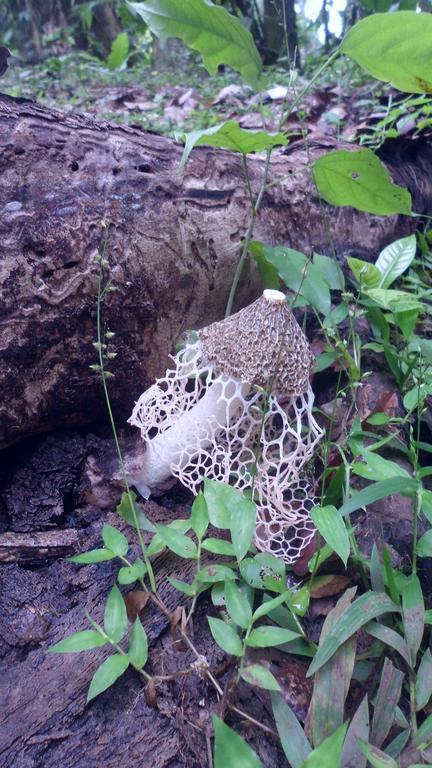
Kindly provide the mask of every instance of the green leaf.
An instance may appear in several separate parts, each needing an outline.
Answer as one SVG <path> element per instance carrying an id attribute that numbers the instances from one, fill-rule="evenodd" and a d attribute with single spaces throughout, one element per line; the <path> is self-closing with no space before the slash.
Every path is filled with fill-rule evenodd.
<path id="1" fill-rule="evenodd" d="M 197 559 L 198 555 L 197 547 L 195 543 L 191 538 L 180 532 L 168 526 L 160 525 L 156 525 L 156 529 L 159 536 L 167 547 L 181 558 L 190 559 Z"/>
<path id="2" fill-rule="evenodd" d="M 106 690 L 124 673 L 129 665 L 129 658 L 120 654 L 115 654 L 110 656 L 99 666 L 94 675 L 91 682 L 87 697 L 87 703 Z"/>
<path id="3" fill-rule="evenodd" d="M 148 642 L 146 633 L 141 623 L 139 616 L 137 616 L 133 625 L 129 636 L 128 655 L 130 661 L 134 668 L 140 670 L 145 666 L 148 656 Z"/>
<path id="4" fill-rule="evenodd" d="M 110 53 L 107 60 L 108 68 L 113 69 L 120 68 L 127 60 L 129 49 L 129 39 L 126 32 L 122 32 L 117 35 L 112 44 Z"/>
<path id="5" fill-rule="evenodd" d="M 299 294 L 306 299 L 308 303 L 324 315 L 328 315 L 331 309 L 331 300 L 329 286 L 323 277 L 321 269 L 317 264 L 312 262 L 301 252 L 283 246 L 273 247 L 264 245 L 264 255 L 268 262 L 274 266 L 285 285 L 292 291 Z"/>
<path id="6" fill-rule="evenodd" d="M 235 553 L 238 562 L 241 562 L 250 549 L 255 531 L 257 510 L 254 502 L 244 497 L 243 498 L 240 508 L 231 509 L 231 518 L 230 527 L 231 539 Z"/>
<path id="7" fill-rule="evenodd" d="M 415 257 L 416 249 L 416 238 L 414 234 L 397 240 L 386 247 L 380 254 L 375 265 L 381 274 L 379 285 L 369 287 L 375 287 L 388 288 L 410 265 Z"/>
<path id="8" fill-rule="evenodd" d="M 341 756 L 343 747 L 344 740 L 348 724 L 342 724 L 332 735 L 327 738 L 315 749 L 314 749 L 306 759 L 301 768 L 335 768 L 340 765 Z"/>
<path id="9" fill-rule="evenodd" d="M 432 740 L 432 714 L 426 718 L 420 726 L 417 732 L 413 737 L 413 743 L 415 746 L 419 746 L 425 743 L 429 744 Z"/>
<path id="10" fill-rule="evenodd" d="M 71 653 L 84 651 L 105 645 L 108 641 L 101 633 L 95 630 L 84 630 L 73 634 L 47 649 L 49 653 Z"/>
<path id="11" fill-rule="evenodd" d="M 280 645 L 291 641 L 301 636 L 298 632 L 294 632 L 288 629 L 267 625 L 258 627 L 252 630 L 246 642 L 246 645 L 256 648 L 261 648 Z"/>
<path id="12" fill-rule="evenodd" d="M 231 542 L 226 540 L 209 537 L 202 542 L 202 549 L 203 549 L 212 553 L 217 554 L 228 556 L 230 557 L 235 556 L 234 548 Z"/>
<path id="13" fill-rule="evenodd" d="M 211 564 L 199 570 L 196 576 L 197 581 L 201 583 L 210 584 L 222 581 L 226 581 L 228 579 L 235 579 L 236 576 L 233 570 L 227 566 L 216 564 Z"/>
<path id="14" fill-rule="evenodd" d="M 212 720 L 215 733 L 214 760 L 214 768 L 228 768 L 233 765 L 239 768 L 262 768 L 262 763 L 248 744 L 236 733 L 220 719 L 216 715 L 212 715 Z"/>
<path id="15" fill-rule="evenodd" d="M 252 609 L 246 596 L 233 580 L 230 580 L 225 583 L 225 601 L 227 610 L 232 620 L 239 626 L 244 629 L 248 628 L 252 619 Z"/>
<path id="16" fill-rule="evenodd" d="M 330 505 L 325 507 L 315 506 L 310 513 L 314 524 L 325 541 L 339 556 L 346 567 L 350 551 L 350 545 L 349 538 L 345 523 L 341 515 L 335 507 Z"/>
<path id="17" fill-rule="evenodd" d="M 103 548 L 98 549 L 94 549 L 76 556 L 73 556 L 66 559 L 70 562 L 73 562 L 79 564 L 94 564 L 113 559 L 116 556 L 114 552 L 110 550 Z"/>
<path id="18" fill-rule="evenodd" d="M 432 557 L 432 530 L 429 530 L 418 540 L 416 549 L 419 557 Z"/>
<path id="19" fill-rule="evenodd" d="M 348 728 L 343 747 L 341 765 L 345 768 L 366 768 L 367 760 L 359 746 L 358 740 L 368 741 L 369 737 L 369 712 L 367 695 L 365 695 L 361 703 L 355 713 Z"/>
<path id="20" fill-rule="evenodd" d="M 241 128 L 235 120 L 229 120 L 219 125 L 201 130 L 196 130 L 188 133 L 177 132 L 175 138 L 179 140 L 185 139 L 185 146 L 180 165 L 181 169 L 185 166 L 193 147 L 203 145 L 223 148 L 246 155 L 250 153 L 262 151 L 280 145 L 285 145 L 289 142 L 283 133 L 268 133 L 264 131 L 254 131 Z"/>
<path id="21" fill-rule="evenodd" d="M 379 686 L 375 701 L 375 705 L 370 738 L 371 743 L 377 747 L 381 747 L 389 733 L 394 721 L 396 708 L 400 699 L 402 684 L 404 677 L 404 673 L 394 667 L 390 660 L 386 658 L 384 663 Z"/>
<path id="22" fill-rule="evenodd" d="M 107 524 L 104 524 L 102 531 L 103 540 L 105 547 L 113 552 L 118 556 L 124 556 L 127 554 L 129 546 L 128 542 L 124 534 L 119 531 L 115 528 Z"/>
<path id="23" fill-rule="evenodd" d="M 369 297 L 381 307 L 386 310 L 397 313 L 400 312 L 411 311 L 415 309 L 421 310 L 423 307 L 422 303 L 412 294 L 404 291 L 385 288 L 374 288 L 365 291 L 365 295 Z"/>
<path id="24" fill-rule="evenodd" d="M 373 768 L 398 768 L 398 766 L 394 759 L 387 755 L 378 748 L 359 739 L 359 746 Z"/>
<path id="25" fill-rule="evenodd" d="M 242 652 L 242 643 L 235 629 L 225 622 L 219 619 L 212 617 L 208 617 L 211 632 L 214 639 L 221 649 L 230 655 L 241 656 Z"/>
<path id="26" fill-rule="evenodd" d="M 336 206 L 351 206 L 359 210 L 380 215 L 390 215 L 398 213 L 409 215 L 411 211 L 411 197 L 408 191 L 394 184 L 387 169 L 370 149 L 361 149 L 357 151 L 338 150 L 330 152 L 316 160 L 313 167 L 314 180 L 320 195 L 329 203 Z"/>
<path id="27" fill-rule="evenodd" d="M 336 258 L 317 253 L 313 253 L 313 263 L 331 290 L 344 290 L 345 284 L 343 273 Z M 335 308 L 335 310 L 343 312 L 343 307 Z"/>
<path id="28" fill-rule="evenodd" d="M 410 496 L 414 495 L 417 491 L 418 487 L 417 481 L 411 478 L 399 477 L 395 477 L 390 479 L 373 483 L 354 495 L 340 508 L 339 512 L 343 516 L 350 514 L 355 511 L 390 495 L 399 494 Z"/>
<path id="29" fill-rule="evenodd" d="M 267 615 L 276 609 L 284 603 L 286 603 L 288 598 L 290 597 L 290 591 L 284 591 L 283 593 L 275 597 L 276 598 L 269 599 L 262 603 L 255 611 L 252 618 L 254 623 L 264 616 Z"/>
<path id="30" fill-rule="evenodd" d="M 415 686 L 415 697 L 416 711 L 419 711 L 425 708 L 429 702 L 432 695 L 432 656 L 429 648 L 427 648 L 422 657 L 418 670 Z"/>
<path id="31" fill-rule="evenodd" d="M 357 281 L 363 288 L 374 288 L 379 286 L 381 278 L 381 273 L 374 264 L 352 257 L 347 257 L 347 262 Z"/>
<path id="32" fill-rule="evenodd" d="M 423 638 L 424 626 L 424 611 L 425 609 L 423 595 L 419 579 L 415 574 L 411 574 L 406 583 L 402 591 L 402 613 L 405 638 L 407 643 L 410 654 L 412 666 L 415 667 L 417 653 L 420 647 Z"/>
<path id="33" fill-rule="evenodd" d="M 291 709 L 285 702 L 281 694 L 275 692 L 271 692 L 271 699 L 274 716 L 279 736 L 284 753 L 291 767 L 292 768 L 301 768 L 305 760 L 312 750 L 311 746 L 297 718 Z"/>
<path id="34" fill-rule="evenodd" d="M 204 495 L 207 506 L 210 523 L 217 528 L 224 529 L 229 529 L 231 522 L 231 510 L 240 510 L 244 499 L 245 498 L 241 492 L 225 483 L 220 482 L 205 478 L 204 483 Z"/>
<path id="35" fill-rule="evenodd" d="M 129 493 L 123 491 L 120 502 L 117 507 L 116 510 L 120 517 L 130 525 L 135 528 L 135 521 L 133 511 L 134 510 L 139 528 L 149 532 L 155 532 L 155 526 L 151 522 L 138 507 L 136 502 L 137 496 L 133 491 L 129 491 Z"/>
<path id="36" fill-rule="evenodd" d="M 341 45 L 341 51 L 355 61 L 374 77 L 390 83 L 399 90 L 414 93 L 432 93 L 432 66 L 430 58 L 430 41 L 432 37 L 432 16 L 428 13 L 417 13 L 413 11 L 398 11 L 397 13 L 375 14 L 362 19 L 348 32 Z"/>
<path id="37" fill-rule="evenodd" d="M 367 592 L 361 596 L 351 605 L 347 609 L 340 618 L 337 624 L 319 647 L 316 655 L 312 663 L 309 668 L 307 675 L 309 677 L 319 669 L 330 659 L 340 646 L 344 642 L 363 626 L 376 617 L 385 613 L 399 611 L 398 607 L 387 595 L 380 593 Z"/>
<path id="38" fill-rule="evenodd" d="M 172 585 L 176 589 L 189 597 L 194 597 L 197 593 L 198 589 L 195 583 L 190 584 L 172 577 L 168 577 L 168 580 Z"/>
<path id="39" fill-rule="evenodd" d="M 166 545 L 159 534 L 156 532 L 147 548 L 147 554 L 149 557 L 160 553 L 165 549 Z M 185 534 L 190 530 L 190 520 L 181 519 L 177 519 L 169 523 L 166 527 Z"/>
<path id="40" fill-rule="evenodd" d="M 224 64 L 241 73 L 251 85 L 255 85 L 261 70 L 261 61 L 250 32 L 241 24 L 240 20 L 228 14 L 224 8 L 215 6 L 208 0 L 170 0 L 146 0 L 145 3 L 127 1 L 127 7 L 134 14 L 138 14 L 149 27 L 153 33 L 163 41 L 170 37 L 178 37 L 189 47 L 201 53 L 203 57 L 203 63 L 209 74 L 214 75 L 219 65 Z"/>
<path id="41" fill-rule="evenodd" d="M 371 622 L 364 627 L 366 632 L 386 645 L 392 648 L 398 652 L 409 666 L 411 666 L 411 662 L 408 647 L 404 639 L 397 632 L 383 624 L 375 622 Z"/>
<path id="42" fill-rule="evenodd" d="M 270 691 L 279 691 L 280 687 L 277 681 L 270 671 L 264 666 L 257 664 L 251 664 L 244 668 L 241 673 L 241 677 L 250 684 Z"/>
<path id="43" fill-rule="evenodd" d="M 258 241 L 252 240 L 249 244 L 248 248 L 249 252 L 254 258 L 257 264 L 262 284 L 264 289 L 274 289 L 278 290 L 280 286 L 280 282 L 277 271 L 273 265 L 266 259 L 264 249 L 264 243 Z"/>
<path id="44" fill-rule="evenodd" d="M 394 477 L 405 477 L 409 478 L 410 476 L 406 470 L 395 462 L 389 460 L 382 457 L 377 453 L 363 449 L 362 454 L 363 462 L 354 462 L 352 470 L 355 474 L 370 480 L 379 481 L 387 480 Z"/>
<path id="45" fill-rule="evenodd" d="M 209 522 L 206 501 L 201 491 L 195 499 L 192 505 L 190 518 L 191 526 L 198 539 L 201 541 L 207 530 Z"/>
<path id="46" fill-rule="evenodd" d="M 130 584 L 144 577 L 146 573 L 146 567 L 143 561 L 139 558 L 130 566 L 125 566 L 119 569 L 117 579 L 119 584 L 124 585 Z"/>
<path id="47" fill-rule="evenodd" d="M 259 553 L 252 558 L 247 558 L 241 561 L 240 566 L 240 572 L 243 578 L 252 588 L 267 589 L 278 592 L 285 591 L 285 574 L 286 568 L 284 562 L 280 559 L 269 553 Z"/>
<path id="48" fill-rule="evenodd" d="M 127 624 L 127 617 L 126 606 L 122 594 L 115 584 L 109 594 L 105 608 L 104 619 L 104 627 L 105 631 L 111 640 L 116 643 L 120 642 L 126 632 Z"/>

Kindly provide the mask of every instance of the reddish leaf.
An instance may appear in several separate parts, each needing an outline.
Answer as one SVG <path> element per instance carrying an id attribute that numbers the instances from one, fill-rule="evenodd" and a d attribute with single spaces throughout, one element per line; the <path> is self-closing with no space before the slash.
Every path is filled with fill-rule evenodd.
<path id="1" fill-rule="evenodd" d="M 124 599 L 126 606 L 128 620 L 133 623 L 147 604 L 150 598 L 150 594 L 142 590 L 134 590 L 127 594 Z"/>
<path id="2" fill-rule="evenodd" d="M 350 583 L 350 579 L 343 575 L 323 575 L 314 579 L 310 592 L 311 598 L 321 598 L 335 595 L 343 591 Z"/>

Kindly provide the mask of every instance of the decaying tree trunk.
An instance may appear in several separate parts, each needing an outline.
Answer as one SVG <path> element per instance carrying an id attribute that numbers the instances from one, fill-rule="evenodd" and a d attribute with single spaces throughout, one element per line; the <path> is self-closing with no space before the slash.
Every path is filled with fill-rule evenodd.
<path id="1" fill-rule="evenodd" d="M 107 255 L 111 277 L 119 290 L 109 295 L 104 310 L 104 324 L 115 333 L 112 349 L 119 353 L 111 368 L 116 373 L 111 389 L 117 414 L 122 418 L 130 411 L 135 397 L 164 370 L 175 340 L 183 330 L 199 327 L 222 316 L 248 220 L 248 202 L 239 157 L 228 152 L 203 148 L 194 151 L 183 175 L 178 171 L 182 148 L 172 140 L 134 128 L 97 122 L 87 117 L 51 111 L 33 103 L 0 96 L 0 448 L 28 435 L 63 425 L 89 423 L 105 415 L 99 379 L 88 367 L 95 362 L 95 301 L 98 277 L 97 255 L 102 236 L 102 221 L 111 222 Z M 313 248 L 329 253 L 334 247 L 339 255 L 375 256 L 382 246 L 409 231 L 412 224 L 402 217 L 380 218 L 321 205 L 311 185 L 305 150 L 299 145 L 275 154 L 271 167 L 271 180 L 281 180 L 265 194 L 254 236 L 269 243 L 285 244 L 309 253 Z M 238 306 L 256 297 L 259 287 L 256 271 L 249 265 L 237 298 Z M 251 186 L 257 191 L 263 174 L 263 159 L 250 159 Z M 333 147 L 326 138 L 321 144 L 311 143 L 312 159 Z"/>

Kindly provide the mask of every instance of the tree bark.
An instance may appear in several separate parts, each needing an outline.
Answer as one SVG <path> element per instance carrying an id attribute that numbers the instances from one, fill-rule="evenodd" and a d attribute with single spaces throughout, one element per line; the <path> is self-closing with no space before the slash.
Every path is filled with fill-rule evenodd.
<path id="1" fill-rule="evenodd" d="M 178 171 L 182 148 L 172 140 L 129 126 L 115 126 L 82 116 L 52 111 L 33 103 L 0 95 L 0 424 L 0 448 L 27 436 L 61 426 L 94 422 L 106 417 L 99 378 L 88 368 L 98 358 L 94 349 L 98 259 L 103 221 L 111 223 L 107 255 L 111 277 L 119 290 L 109 295 L 104 306 L 104 325 L 116 334 L 111 347 L 118 355 L 111 368 L 115 375 L 110 387 L 116 414 L 121 420 L 130 412 L 137 395 L 164 371 L 174 342 L 184 330 L 202 326 L 222 317 L 250 214 L 240 157 L 226 151 L 200 148 L 194 151 L 183 175 Z M 307 155 L 301 144 L 275 154 L 270 171 L 271 180 L 281 182 L 267 189 L 255 229 L 255 237 L 271 244 L 284 244 L 309 253 L 312 249 L 366 257 L 377 254 L 386 243 L 409 232 L 413 224 L 401 217 L 378 218 L 346 209 L 333 209 L 320 203 L 311 182 L 308 162 L 334 146 L 325 137 L 321 143 L 312 142 Z M 260 290 L 256 269 L 249 263 L 237 296 L 237 307 L 255 298 Z M 263 158 L 248 159 L 252 189 L 257 193 L 263 176 Z"/>

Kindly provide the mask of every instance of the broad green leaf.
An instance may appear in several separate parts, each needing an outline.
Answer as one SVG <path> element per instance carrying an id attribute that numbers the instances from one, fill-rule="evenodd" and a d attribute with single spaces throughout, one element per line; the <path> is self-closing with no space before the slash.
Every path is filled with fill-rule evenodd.
<path id="1" fill-rule="evenodd" d="M 198 556 L 198 551 L 195 542 L 189 537 L 179 531 L 169 527 L 170 526 L 157 525 L 156 528 L 158 534 L 167 547 L 181 558 L 190 559 L 196 559 Z"/>
<path id="2" fill-rule="evenodd" d="M 365 695 L 361 703 L 356 711 L 348 728 L 343 747 L 341 765 L 344 768 L 366 768 L 367 760 L 358 743 L 358 740 L 368 741 L 369 737 L 369 711 L 367 694 Z"/>
<path id="3" fill-rule="evenodd" d="M 129 39 L 126 32 L 122 32 L 117 35 L 112 44 L 110 53 L 107 60 L 108 68 L 113 69 L 120 68 L 127 60 L 129 49 Z"/>
<path id="4" fill-rule="evenodd" d="M 283 699 L 282 695 L 276 692 L 271 692 L 271 697 L 273 712 L 278 732 L 283 750 L 291 768 L 301 768 L 305 760 L 312 750 L 311 746 L 297 718 L 293 712 Z"/>
<path id="5" fill-rule="evenodd" d="M 402 331 L 403 334 L 406 341 L 408 341 L 412 338 L 414 330 L 417 324 L 420 312 L 419 308 L 415 307 L 412 309 L 408 309 L 401 312 L 393 311 L 393 317 L 396 324 Z"/>
<path id="6" fill-rule="evenodd" d="M 402 684 L 404 677 L 404 673 L 394 667 L 390 660 L 386 658 L 384 663 L 379 686 L 375 701 L 375 705 L 371 731 L 370 742 L 377 747 L 381 747 L 389 733 L 394 721 L 396 707 L 400 699 Z"/>
<path id="7" fill-rule="evenodd" d="M 387 246 L 380 254 L 375 265 L 381 275 L 380 281 L 378 286 L 369 286 L 374 287 L 388 288 L 410 265 L 415 257 L 416 249 L 416 238 L 414 234 L 396 241 Z"/>
<path id="8" fill-rule="evenodd" d="M 345 284 L 344 276 L 338 262 L 337 258 L 328 256 L 318 253 L 313 253 L 313 265 L 316 267 L 317 273 L 319 272 L 331 290 L 344 290 Z M 343 307 L 334 308 L 336 312 L 343 311 Z"/>
<path id="9" fill-rule="evenodd" d="M 373 768 L 398 768 L 398 766 L 394 759 L 378 748 L 359 739 L 359 746 Z"/>
<path id="10" fill-rule="evenodd" d="M 120 642 L 126 632 L 127 624 L 127 617 L 126 606 L 122 594 L 115 584 L 109 594 L 105 608 L 104 619 L 104 627 L 105 631 L 111 640 L 116 643 Z"/>
<path id="11" fill-rule="evenodd" d="M 315 506 L 310 513 L 314 524 L 325 541 L 339 556 L 346 567 L 350 551 L 350 547 L 349 538 L 345 523 L 341 515 L 334 506 Z"/>
<path id="12" fill-rule="evenodd" d="M 252 609 L 246 596 L 233 580 L 228 580 L 225 584 L 225 601 L 227 610 L 232 620 L 239 626 L 244 629 L 248 628 L 252 619 Z"/>
<path id="13" fill-rule="evenodd" d="M 416 550 L 417 548 L 417 553 L 419 557 L 432 557 L 432 530 L 429 530 L 418 540 Z"/>
<path id="14" fill-rule="evenodd" d="M 277 681 L 270 671 L 264 666 L 257 664 L 251 664 L 244 668 L 241 673 L 241 677 L 250 684 L 270 691 L 279 691 L 280 687 Z"/>
<path id="15" fill-rule="evenodd" d="M 150 532 L 155 532 L 155 527 L 139 508 L 136 502 L 137 496 L 133 491 L 129 491 L 129 493 L 123 492 L 119 503 L 116 510 L 120 517 L 133 527 L 135 527 L 135 518 L 140 529 Z"/>
<path id="16" fill-rule="evenodd" d="M 385 310 L 397 313 L 398 312 L 410 311 L 416 309 L 421 310 L 423 306 L 421 302 L 411 293 L 404 291 L 385 288 L 372 288 L 365 291 L 365 295 L 370 298 Z"/>
<path id="17" fill-rule="evenodd" d="M 206 501 L 201 491 L 195 499 L 192 505 L 190 518 L 191 526 L 198 539 L 201 541 L 207 530 L 209 522 Z"/>
<path id="18" fill-rule="evenodd" d="M 413 737 L 413 743 L 416 747 L 426 743 L 429 744 L 432 740 L 432 714 L 426 718 L 420 726 L 417 732 Z"/>
<path id="19" fill-rule="evenodd" d="M 264 245 L 264 253 L 266 260 L 274 266 L 285 285 L 293 292 L 298 293 L 326 317 L 331 309 L 331 300 L 329 287 L 322 274 L 320 267 L 309 259 L 302 253 L 291 248 L 282 246 L 274 247 Z"/>
<path id="20" fill-rule="evenodd" d="M 239 565 L 241 575 L 246 582 L 254 588 L 267 589 L 278 592 L 285 591 L 285 572 L 286 568 L 283 561 L 268 553 L 259 553 L 252 558 L 251 557 L 243 559 Z"/>
<path id="21" fill-rule="evenodd" d="M 249 252 L 254 258 L 257 264 L 262 284 L 264 289 L 274 289 L 278 290 L 280 286 L 280 282 L 278 273 L 274 266 L 266 259 L 264 250 L 265 246 L 261 241 L 252 240 L 248 245 Z"/>
<path id="22" fill-rule="evenodd" d="M 374 483 L 361 490 L 345 502 L 339 511 L 342 517 L 390 495 L 397 494 L 411 496 L 415 494 L 418 488 L 418 482 L 411 478 L 399 477 L 395 477 L 390 479 Z"/>
<path id="23" fill-rule="evenodd" d="M 220 719 L 216 715 L 212 715 L 212 720 L 215 732 L 214 761 L 214 768 L 228 768 L 231 766 L 236 766 L 236 768 L 262 768 L 262 763 L 248 744 L 233 730 Z"/>
<path id="24" fill-rule="evenodd" d="M 229 529 L 231 522 L 231 513 L 240 513 L 245 497 L 242 492 L 225 483 L 205 478 L 204 483 L 204 496 L 206 501 L 210 523 L 214 526 L 221 529 Z"/>
<path id="25" fill-rule="evenodd" d="M 332 735 L 327 738 L 316 748 L 312 751 L 306 759 L 301 768 L 335 768 L 340 765 L 342 750 L 348 724 L 342 724 Z"/>
<path id="26" fill-rule="evenodd" d="M 423 382 L 419 385 L 410 390 L 404 395 L 403 402 L 404 407 L 409 411 L 413 410 L 417 407 L 419 403 L 421 406 L 426 396 L 432 394 L 432 385 Z"/>
<path id="27" fill-rule="evenodd" d="M 105 547 L 113 552 L 118 556 L 124 556 L 127 554 L 129 546 L 127 539 L 119 530 L 107 524 L 104 524 L 102 531 L 103 540 Z"/>
<path id="28" fill-rule="evenodd" d="M 146 633 L 141 623 L 139 616 L 137 616 L 133 625 L 129 636 L 128 651 L 128 656 L 134 668 L 140 670 L 145 666 L 148 656 L 148 642 Z"/>
<path id="29" fill-rule="evenodd" d="M 408 647 L 403 637 L 394 630 L 381 623 L 371 622 L 364 627 L 365 631 L 373 637 L 379 640 L 386 645 L 392 648 L 398 652 L 409 666 L 411 666 L 411 662 Z"/>
<path id="30" fill-rule="evenodd" d="M 432 656 L 429 648 L 427 648 L 422 657 L 418 670 L 415 686 L 415 697 L 416 711 L 419 711 L 425 708 L 429 702 L 432 695 Z"/>
<path id="31" fill-rule="evenodd" d="M 180 165 L 182 169 L 185 165 L 193 148 L 202 145 L 223 148 L 246 155 L 250 153 L 262 151 L 280 145 L 285 145 L 289 142 L 283 133 L 268 133 L 264 131 L 254 131 L 241 128 L 235 120 L 229 120 L 224 123 L 207 129 L 197 130 L 187 133 L 177 132 L 175 138 L 186 142 Z"/>
<path id="32" fill-rule="evenodd" d="M 430 41 L 432 37 L 432 16 L 428 13 L 417 13 L 413 11 L 398 11 L 397 13 L 375 14 L 362 19 L 348 32 L 341 45 L 341 51 L 355 61 L 374 77 L 390 83 L 399 90 L 414 93 L 432 93 L 432 65 L 430 55 Z"/>
<path id="33" fill-rule="evenodd" d="M 212 617 L 208 617 L 211 632 L 216 643 L 227 653 L 231 655 L 240 656 L 242 652 L 242 644 L 239 636 L 234 628 L 222 620 Z"/>
<path id="34" fill-rule="evenodd" d="M 255 531 L 257 510 L 254 502 L 244 497 L 240 508 L 232 509 L 230 527 L 231 539 L 235 553 L 238 562 L 241 562 L 250 549 Z"/>
<path id="35" fill-rule="evenodd" d="M 363 288 L 375 288 L 379 286 L 381 279 L 381 273 L 374 264 L 352 257 L 347 257 L 347 262 L 357 281 Z"/>
<path id="36" fill-rule="evenodd" d="M 202 542 L 202 549 L 203 549 L 212 553 L 231 557 L 236 555 L 235 554 L 234 548 L 231 542 L 226 540 L 209 537 Z"/>
<path id="37" fill-rule="evenodd" d="M 319 647 L 316 655 L 308 671 L 307 676 L 311 676 L 327 662 L 344 642 L 362 627 L 370 621 L 378 616 L 388 612 L 394 612 L 399 610 L 397 605 L 386 595 L 382 593 L 367 592 L 355 600 L 353 604 L 349 606 L 345 612 L 339 619 L 337 624 Z"/>
<path id="38" fill-rule="evenodd" d="M 379 481 L 387 480 L 394 477 L 410 477 L 409 473 L 395 462 L 385 459 L 375 452 L 364 449 L 362 453 L 363 462 L 358 461 L 353 464 L 352 470 L 355 474 L 370 480 Z"/>
<path id="39" fill-rule="evenodd" d="M 130 584 L 144 577 L 146 573 L 146 567 L 143 561 L 139 558 L 130 566 L 125 566 L 119 569 L 118 575 L 117 579 L 119 584 L 124 585 Z"/>
<path id="40" fill-rule="evenodd" d="M 207 0 L 147 0 L 145 3 L 127 1 L 127 7 L 132 13 L 139 15 L 155 35 L 163 41 L 170 37 L 179 37 L 186 45 L 202 54 L 204 66 L 211 75 L 215 74 L 219 65 L 224 64 L 241 73 L 248 82 L 255 86 L 261 70 L 261 61 L 251 34 L 236 17 L 230 15 L 224 8 L 216 6 Z"/>
<path id="41" fill-rule="evenodd" d="M 420 647 L 423 638 L 424 626 L 424 612 L 425 608 L 422 590 L 419 579 L 415 574 L 412 573 L 402 591 L 402 613 L 405 638 L 410 652 L 411 662 L 413 667 L 415 666 L 417 653 Z"/>
<path id="42" fill-rule="evenodd" d="M 201 569 L 196 575 L 196 578 L 200 583 L 209 584 L 236 578 L 234 571 L 227 566 L 216 564 L 211 564 Z"/>
<path id="43" fill-rule="evenodd" d="M 313 691 L 309 709 L 308 718 L 310 725 L 310 733 L 313 744 L 319 744 L 334 732 L 343 724 L 344 718 L 345 701 L 348 693 L 354 668 L 356 649 L 356 637 L 352 636 L 338 648 L 337 652 L 315 673 Z M 351 600 L 355 596 L 356 588 L 351 588 L 344 593 L 326 618 L 321 632 L 320 643 L 321 645 L 337 625 L 340 619 L 351 604 Z"/>
<path id="44" fill-rule="evenodd" d="M 102 634 L 95 630 L 84 630 L 73 634 L 47 649 L 49 653 L 71 653 L 84 651 L 105 645 L 108 641 Z"/>
<path id="45" fill-rule="evenodd" d="M 300 637 L 300 634 L 284 628 L 266 625 L 258 627 L 252 630 L 246 642 L 246 645 L 256 648 L 281 645 Z"/>
<path id="46" fill-rule="evenodd" d="M 73 556 L 66 559 L 70 562 L 73 562 L 79 564 L 94 564 L 113 559 L 116 556 L 114 552 L 105 548 L 101 548 L 99 549 L 94 549 L 76 556 Z"/>
<path id="47" fill-rule="evenodd" d="M 158 533 L 155 533 L 147 549 L 147 553 L 148 557 L 158 554 L 164 550 L 166 546 L 166 544 Z M 172 529 L 181 533 L 186 534 L 190 529 L 190 520 L 181 519 L 177 519 L 163 527 Z M 153 530 L 156 530 L 155 526 Z"/>
<path id="48" fill-rule="evenodd" d="M 264 616 L 267 615 L 276 609 L 284 603 L 286 603 L 290 595 L 290 591 L 286 591 L 272 599 L 265 600 L 255 611 L 252 618 L 254 623 Z M 289 616 L 292 615 L 288 612 Z"/>
<path id="49" fill-rule="evenodd" d="M 359 210 L 380 215 L 390 215 L 398 213 L 409 215 L 411 211 L 411 197 L 408 191 L 394 184 L 387 169 L 370 149 L 361 149 L 357 151 L 338 150 L 330 152 L 316 160 L 313 167 L 314 180 L 319 193 L 327 203 L 337 206 L 351 206 Z"/>
<path id="50" fill-rule="evenodd" d="M 114 654 L 106 659 L 99 667 L 96 671 L 92 679 L 87 696 L 87 703 L 106 690 L 124 673 L 129 665 L 129 658 L 120 654 Z"/>

